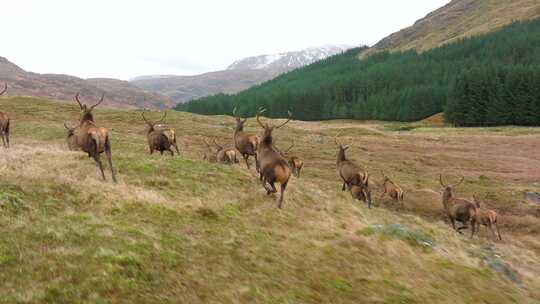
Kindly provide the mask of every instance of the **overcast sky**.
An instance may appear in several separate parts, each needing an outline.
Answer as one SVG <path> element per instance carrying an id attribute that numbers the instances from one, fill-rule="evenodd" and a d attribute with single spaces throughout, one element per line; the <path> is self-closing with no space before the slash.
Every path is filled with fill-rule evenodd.
<path id="1" fill-rule="evenodd" d="M 372 45 L 389 34 L 410 25 L 431 11 L 449 2 L 449 0 L 334 0 L 330 1 L 298 0 L 198 0 L 194 1 L 154 0 L 150 1 L 94 0 L 2 0 L 0 10 L 0 27 L 1 31 L 0 54 L 26 70 L 41 73 L 62 73 L 86 78 L 93 77 L 109 77 L 127 79 L 135 76 L 153 74 L 168 74 L 189 75 L 223 69 L 235 60 L 248 56 L 298 50 L 314 46 L 333 44 L 357 45 L 362 44 Z"/>

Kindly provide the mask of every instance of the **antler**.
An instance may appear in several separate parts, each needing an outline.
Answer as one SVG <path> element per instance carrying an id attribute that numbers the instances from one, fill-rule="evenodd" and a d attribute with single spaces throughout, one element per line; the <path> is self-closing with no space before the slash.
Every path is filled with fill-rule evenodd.
<path id="1" fill-rule="evenodd" d="M 455 184 L 454 183 L 451 187 L 453 188 L 459 186 L 464 180 L 464 176 L 462 176 L 459 182 Z"/>
<path id="2" fill-rule="evenodd" d="M 232 113 L 235 118 L 236 116 L 237 106 L 236 108 L 235 106 Z"/>
<path id="3" fill-rule="evenodd" d="M 292 144 L 290 147 L 285 150 L 285 153 L 288 153 L 294 146 L 295 144 L 293 139 Z"/>
<path id="4" fill-rule="evenodd" d="M 203 138 L 203 141 L 210 150 L 210 145 L 209 144 L 206 140 L 206 139 Z"/>
<path id="5" fill-rule="evenodd" d="M 217 143 L 216 139 L 214 137 L 213 142 L 219 149 L 223 149 L 223 147 Z"/>
<path id="6" fill-rule="evenodd" d="M 280 125 L 275 128 L 280 128 L 287 124 L 292 118 L 292 113 L 289 109 L 288 111 L 288 117 L 287 121 L 286 121 Z"/>
<path id="7" fill-rule="evenodd" d="M 440 174 L 440 176 L 439 180 L 442 187 L 447 187 L 444 183 L 443 181 L 442 174 Z"/>
<path id="8" fill-rule="evenodd" d="M 4 86 L 4 90 L 3 88 L 2 92 L 0 92 L 0 95 L 3 95 L 7 90 L 7 82 Z"/>
<path id="9" fill-rule="evenodd" d="M 83 106 L 80 100 L 79 99 L 79 93 L 80 95 L 79 91 L 75 96 L 75 98 L 76 102 L 79 104 L 81 111 L 83 108 Z"/>
<path id="10" fill-rule="evenodd" d="M 141 114 L 141 115 L 143 119 L 147 124 L 152 125 L 152 123 L 145 118 L 144 113 L 143 111 Z"/>
<path id="11" fill-rule="evenodd" d="M 156 123 L 161 122 L 163 122 L 167 115 L 167 111 L 164 111 L 164 113 L 161 119 L 156 122 Z"/>
<path id="12" fill-rule="evenodd" d="M 68 127 L 66 122 L 64 122 L 64 127 L 68 130 L 70 130 L 70 128 Z"/>
<path id="13" fill-rule="evenodd" d="M 260 120 L 260 115 L 266 111 L 266 109 L 262 108 L 261 108 L 257 111 L 256 115 L 256 119 L 259 124 L 262 128 L 266 128 L 268 127 L 264 125 Z"/>
<path id="14" fill-rule="evenodd" d="M 340 144 L 337 139 L 340 135 L 341 133 L 341 131 L 337 133 L 334 137 L 334 141 L 337 146 L 341 146 L 341 142 Z"/>
<path id="15" fill-rule="evenodd" d="M 94 105 L 90 107 L 90 111 L 91 111 L 96 107 L 102 103 L 104 99 L 104 94 L 103 92 L 101 99 Z"/>

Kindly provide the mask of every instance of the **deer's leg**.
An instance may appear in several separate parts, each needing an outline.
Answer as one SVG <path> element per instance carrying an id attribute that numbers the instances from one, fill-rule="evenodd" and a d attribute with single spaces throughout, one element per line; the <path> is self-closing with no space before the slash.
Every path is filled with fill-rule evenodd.
<path id="1" fill-rule="evenodd" d="M 473 218 L 473 220 L 471 220 L 471 234 L 470 238 L 473 238 L 476 228 L 476 222 Z"/>
<path id="2" fill-rule="evenodd" d="M 180 153 L 179 150 L 178 146 L 177 145 L 176 139 L 175 138 L 174 145 L 175 149 L 178 155 Z"/>
<path id="3" fill-rule="evenodd" d="M 248 161 L 249 155 L 244 153 L 243 155 L 242 153 L 242 155 L 244 159 L 248 170 L 250 169 L 250 166 Z"/>
<path id="4" fill-rule="evenodd" d="M 105 144 L 105 152 L 106 156 L 111 172 L 113 182 L 116 183 L 117 181 L 115 171 L 112 162 L 112 158 L 111 147 L 109 139 L 107 137 Z"/>
<path id="5" fill-rule="evenodd" d="M 349 185 L 345 182 L 347 181 L 343 181 L 342 190 L 343 191 L 345 191 L 346 187 L 347 186 Z"/>
<path id="6" fill-rule="evenodd" d="M 281 184 L 280 189 L 280 197 L 278 207 L 280 210 L 282 207 L 282 205 L 284 197 L 284 193 L 288 183 L 288 180 Z"/>
<path id="7" fill-rule="evenodd" d="M 381 200 L 387 192 L 386 187 L 383 192 L 379 198 L 379 200 Z"/>
<path id="8" fill-rule="evenodd" d="M 102 175 L 103 180 L 107 180 L 106 179 L 104 172 L 102 163 L 100 157 L 99 153 L 96 153 L 96 154 L 92 156 L 96 163 Z"/>
<path id="9" fill-rule="evenodd" d="M 491 225 L 490 223 L 489 227 L 492 234 L 494 240 L 498 239 L 497 238 L 496 233 L 495 235 L 495 231 L 492 223 Z"/>
<path id="10" fill-rule="evenodd" d="M 160 150 L 160 155 L 163 155 L 163 150 Z"/>
<path id="11" fill-rule="evenodd" d="M 502 238 L 499 231 L 498 226 L 495 222 L 494 226 L 495 224 L 495 228 L 497 231 L 498 236 L 499 240 L 503 241 L 502 240 Z"/>
<path id="12" fill-rule="evenodd" d="M 5 148 L 7 148 L 5 140 L 5 136 L 3 130 L 2 132 L 1 130 L 0 135 L 2 139 L 4 149 Z"/>
<path id="13" fill-rule="evenodd" d="M 9 137 L 10 135 L 9 130 L 7 130 L 5 131 L 5 135 L 7 146 L 7 148 L 10 148 L 10 141 Z"/>
<path id="14" fill-rule="evenodd" d="M 169 151 L 172 157 L 173 155 L 174 157 L 174 153 L 172 149 L 170 148 L 169 147 Z"/>

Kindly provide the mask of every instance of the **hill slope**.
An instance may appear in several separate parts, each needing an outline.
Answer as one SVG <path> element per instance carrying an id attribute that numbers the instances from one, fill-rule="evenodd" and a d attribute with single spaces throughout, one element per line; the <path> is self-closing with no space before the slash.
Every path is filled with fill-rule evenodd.
<path id="1" fill-rule="evenodd" d="M 514 23 L 494 32 L 462 40 L 420 53 L 414 50 L 390 53 L 386 52 L 378 53 L 361 60 L 356 57 L 361 50 L 355 49 L 283 75 L 264 84 L 233 95 L 218 95 L 191 102 L 185 105 L 178 105 L 177 109 L 203 114 L 229 114 L 235 106 L 244 114 L 253 115 L 258 108 L 265 107 L 271 117 L 284 117 L 289 109 L 295 110 L 298 119 L 313 120 L 344 118 L 413 121 L 422 119 L 444 110 L 449 100 L 472 100 L 475 106 L 469 107 L 458 105 L 459 115 L 446 115 L 449 121 L 461 125 L 472 124 L 477 125 L 492 124 L 540 125 L 540 96 L 537 88 L 536 71 L 540 69 L 540 18 L 535 20 Z M 483 81 L 474 81 L 474 77 L 468 77 L 478 69 L 482 69 Z M 465 81 L 464 85 L 456 85 L 457 79 Z M 491 104 L 492 99 L 498 101 L 496 106 Z M 497 81 L 494 86 L 489 81 Z"/>
<path id="2" fill-rule="evenodd" d="M 452 0 L 450 3 L 419 20 L 412 26 L 392 34 L 378 42 L 369 52 L 385 50 L 404 50 L 413 49 L 424 51 L 463 38 L 494 31 L 514 21 L 532 19 L 540 16 L 540 2 L 536 0 Z"/>
<path id="3" fill-rule="evenodd" d="M 295 152 L 306 160 L 303 178 L 290 181 L 283 210 L 277 210 L 275 198 L 266 196 L 257 180 L 255 170 L 247 171 L 244 166 L 210 164 L 202 161 L 202 137 L 218 137 L 224 143 L 231 138 L 233 119 L 225 116 L 207 117 L 177 112 L 169 113 L 168 122 L 178 130 L 182 157 L 148 156 L 140 112 L 96 109 L 96 122 L 111 129 L 113 160 L 120 178 L 117 186 L 100 180 L 95 166 L 84 153 L 66 151 L 62 121 L 74 121 L 79 115 L 74 105 L 27 98 L 0 98 L 0 108 L 12 116 L 12 149 L 0 152 L 0 266 L 0 297 L 4 303 L 117 302 L 144 303 L 182 302 L 189 303 L 267 303 L 272 302 L 313 303 L 530 303 L 539 299 L 540 252 L 538 207 L 521 202 L 521 192 L 525 189 L 538 192 L 540 157 L 536 152 L 540 146 L 539 130 L 530 128 L 468 129 L 418 127 L 408 132 L 390 131 L 400 126 L 339 121 L 320 123 L 295 121 L 275 132 L 278 146 L 286 146 L 289 138 L 295 138 Z M 501 212 L 500 227 L 505 242 L 491 242 L 485 228 L 473 239 L 455 234 L 442 219 L 437 177 L 443 171 L 451 181 L 463 173 L 467 181 L 456 191 L 469 198 L 474 192 L 489 198 L 488 206 Z M 375 199 L 376 207 L 369 210 L 342 191 L 335 170 L 335 147 L 331 138 L 342 130 L 342 141 L 350 143 L 349 157 L 370 170 L 374 199 L 380 195 L 378 171 L 383 169 L 406 190 L 404 206 L 400 207 L 390 201 Z M 256 123 L 250 118 L 246 127 L 248 131 L 258 131 Z"/>
<path id="4" fill-rule="evenodd" d="M 156 109 L 169 108 L 175 105 L 173 101 L 167 97 L 158 93 L 146 92 L 126 81 L 114 79 L 83 79 L 67 75 L 51 74 L 39 74 L 25 71 L 5 58 L 0 57 L 0 83 L 7 83 L 9 87 L 8 94 L 12 96 L 31 96 L 51 98 L 59 100 L 72 100 L 74 95 L 78 92 L 87 96 L 92 96 L 97 99 L 103 93 L 107 94 L 104 104 L 111 106 L 123 108 L 151 108 Z"/>

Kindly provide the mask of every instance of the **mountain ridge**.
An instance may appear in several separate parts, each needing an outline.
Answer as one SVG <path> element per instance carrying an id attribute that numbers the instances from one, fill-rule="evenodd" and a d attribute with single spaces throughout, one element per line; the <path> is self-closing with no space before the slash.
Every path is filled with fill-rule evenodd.
<path id="1" fill-rule="evenodd" d="M 175 105 L 174 101 L 167 97 L 161 94 L 153 92 L 146 92 L 126 81 L 109 78 L 94 78 L 84 79 L 74 76 L 63 74 L 42 74 L 26 71 L 4 57 L 0 57 L 0 83 L 6 83 L 9 87 L 7 95 L 29 96 L 56 99 L 57 100 L 72 100 L 74 95 L 78 92 L 90 99 L 97 98 L 104 93 L 105 97 L 104 105 L 122 108 L 147 108 L 156 109 L 169 108 Z"/>

